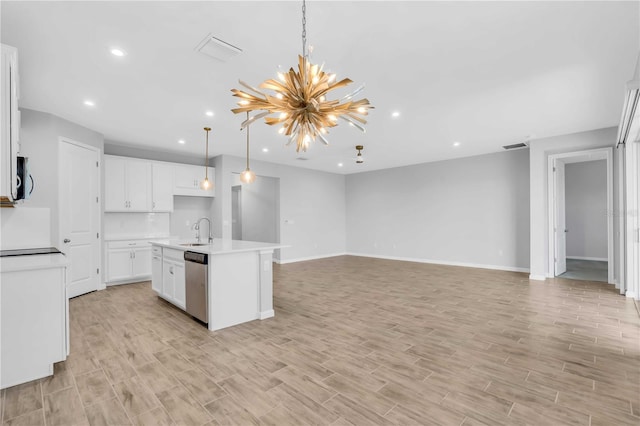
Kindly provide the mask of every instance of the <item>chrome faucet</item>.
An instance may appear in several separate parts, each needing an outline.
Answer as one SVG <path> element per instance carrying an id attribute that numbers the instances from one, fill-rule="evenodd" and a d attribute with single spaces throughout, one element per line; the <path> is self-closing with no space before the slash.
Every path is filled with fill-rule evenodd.
<path id="1" fill-rule="evenodd" d="M 195 222 L 194 228 L 196 231 L 196 238 L 198 243 L 202 242 L 201 241 L 200 234 L 200 227 L 201 221 L 206 220 L 208 223 L 208 229 L 209 233 L 208 238 L 208 242 L 209 244 L 213 243 L 213 239 L 210 219 L 206 217 L 202 217 Z"/>

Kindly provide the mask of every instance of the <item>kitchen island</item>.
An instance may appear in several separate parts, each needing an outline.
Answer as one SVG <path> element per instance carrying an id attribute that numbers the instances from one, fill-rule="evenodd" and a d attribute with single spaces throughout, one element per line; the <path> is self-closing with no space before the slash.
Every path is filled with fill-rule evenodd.
<path id="1" fill-rule="evenodd" d="M 274 317 L 273 295 L 272 257 L 274 250 L 285 247 L 278 244 L 247 241 L 215 239 L 212 244 L 197 244 L 188 241 L 167 239 L 152 241 L 152 289 L 161 297 L 183 310 L 187 310 L 187 288 L 184 253 L 188 251 L 208 255 L 208 274 L 206 292 L 206 315 L 209 330 L 216 330 L 258 319 Z"/>

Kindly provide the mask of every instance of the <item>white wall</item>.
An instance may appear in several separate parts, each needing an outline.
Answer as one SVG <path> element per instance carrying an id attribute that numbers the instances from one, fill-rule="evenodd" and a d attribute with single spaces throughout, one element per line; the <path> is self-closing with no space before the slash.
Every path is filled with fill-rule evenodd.
<path id="1" fill-rule="evenodd" d="M 552 276 L 549 267 L 548 254 L 549 250 L 548 195 L 547 177 L 548 171 L 548 155 L 614 146 L 617 133 L 617 127 L 600 129 L 530 141 L 530 218 L 531 222 L 530 231 L 531 258 L 530 263 L 530 278 L 535 279 L 544 279 L 548 276 Z M 614 154 L 614 206 L 619 205 L 617 200 L 619 180 L 616 171 L 618 164 L 618 156 Z M 614 214 L 614 229 L 618 229 L 617 225 L 618 215 Z M 619 276 L 619 266 L 616 266 L 614 273 L 615 277 Z M 617 232 L 613 239 L 618 240 Z M 619 246 L 615 243 L 615 247 Z"/>
<path id="2" fill-rule="evenodd" d="M 472 265 L 525 271 L 528 267 L 529 251 L 529 195 L 528 150 L 519 150 L 357 174 L 347 175 L 347 249 L 349 253 L 441 263 Z"/>
<path id="3" fill-rule="evenodd" d="M 565 164 L 566 219 L 567 237 L 567 257 L 607 260 L 608 256 L 607 221 L 607 177 L 606 160 L 593 161 Z"/>
<path id="4" fill-rule="evenodd" d="M 101 149 L 101 158 L 104 144 L 104 139 L 101 134 L 48 113 L 21 108 L 21 132 L 20 136 L 21 146 L 20 156 L 29 157 L 30 168 L 35 184 L 31 198 L 24 203 L 24 207 L 44 207 L 50 209 L 51 225 L 51 240 L 54 245 L 58 244 L 59 225 L 58 214 L 58 165 L 59 137 L 64 137 Z"/>
<path id="5" fill-rule="evenodd" d="M 293 167 L 258 161 L 251 161 L 251 168 L 257 175 L 280 178 L 280 243 L 292 247 L 281 249 L 281 263 L 308 258 L 322 257 L 345 253 L 346 245 L 345 212 L 345 179 L 343 175 Z M 233 184 L 233 173 L 240 173 L 245 167 L 245 158 L 223 155 L 214 158 L 213 164 L 216 174 L 216 196 L 213 205 L 216 236 L 221 235 L 226 239 L 231 239 L 231 188 Z"/>
<path id="6" fill-rule="evenodd" d="M 196 232 L 192 228 L 196 221 L 202 217 L 206 217 L 212 220 L 211 209 L 213 201 L 212 198 L 202 197 L 174 196 L 174 210 L 170 215 L 170 231 L 171 235 L 179 238 L 192 240 L 195 238 Z M 209 232 L 207 223 L 204 220 L 201 224 L 200 233 L 201 237 L 205 242 Z M 218 238 L 221 236 L 212 231 L 213 238 Z"/>
<path id="7" fill-rule="evenodd" d="M 279 194 L 279 179 L 271 177 L 258 176 L 255 182 L 251 184 L 245 184 L 240 181 L 240 174 L 233 173 L 233 186 L 240 185 L 241 189 L 240 194 L 242 234 L 242 240 L 277 243 L 279 238 L 279 220 L 278 216 Z"/>

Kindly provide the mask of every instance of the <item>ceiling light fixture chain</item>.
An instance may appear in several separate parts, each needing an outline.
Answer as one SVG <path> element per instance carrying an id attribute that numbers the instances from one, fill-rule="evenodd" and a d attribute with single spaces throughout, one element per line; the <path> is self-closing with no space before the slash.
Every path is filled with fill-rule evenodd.
<path id="1" fill-rule="evenodd" d="M 240 98 L 237 108 L 231 110 L 235 113 L 262 111 L 243 121 L 241 128 L 243 129 L 262 117 L 267 125 L 281 125 L 279 133 L 290 137 L 286 145 L 296 142 L 296 152 L 307 150 L 311 141 L 318 139 L 327 146 L 329 142 L 325 137 L 329 128 L 337 126 L 339 118 L 365 133 L 365 118 L 372 107 L 367 99 L 353 100 L 354 96 L 364 89 L 364 84 L 348 95 L 335 100 L 328 100 L 327 95 L 330 91 L 344 87 L 353 82 L 348 77 L 336 82 L 336 74 L 324 72 L 323 67 L 309 62 L 306 35 L 306 1 L 303 0 L 302 9 L 302 55 L 299 55 L 297 71 L 293 67 L 287 72 L 278 72 L 278 79 L 267 79 L 257 89 L 240 80 L 239 82 L 246 90 L 231 89 L 233 96 Z M 267 89 L 275 93 L 268 94 L 259 89 Z"/>

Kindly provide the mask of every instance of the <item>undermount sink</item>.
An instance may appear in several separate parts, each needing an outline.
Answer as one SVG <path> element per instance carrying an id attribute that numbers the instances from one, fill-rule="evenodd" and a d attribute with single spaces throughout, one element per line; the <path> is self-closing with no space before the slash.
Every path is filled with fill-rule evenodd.
<path id="1" fill-rule="evenodd" d="M 207 243 L 183 243 L 178 245 L 190 247 L 199 246 L 203 246 L 210 245 Z"/>

